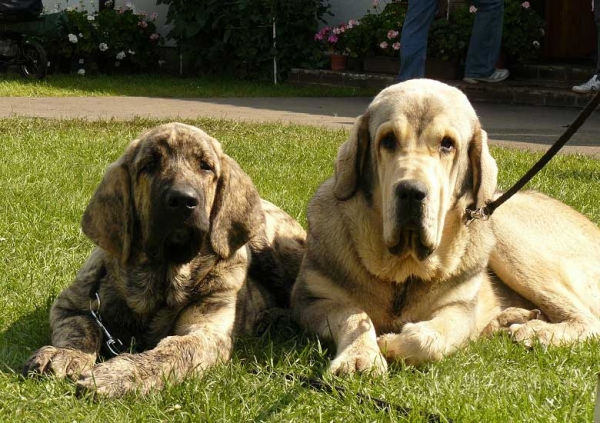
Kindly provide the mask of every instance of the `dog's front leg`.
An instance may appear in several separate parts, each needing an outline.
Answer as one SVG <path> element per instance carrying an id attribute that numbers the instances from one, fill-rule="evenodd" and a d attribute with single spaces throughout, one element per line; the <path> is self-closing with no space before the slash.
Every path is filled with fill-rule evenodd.
<path id="1" fill-rule="evenodd" d="M 336 357 L 331 361 L 328 371 L 336 375 L 350 374 L 356 372 L 370 372 L 374 374 L 384 374 L 387 370 L 387 362 L 380 352 L 377 345 L 375 328 L 367 313 L 360 309 L 350 305 L 338 303 L 330 300 L 318 300 L 314 306 L 324 311 L 322 321 L 316 332 L 322 336 L 332 338 L 336 346 Z M 314 313 L 314 310 L 307 313 Z"/>
<path id="2" fill-rule="evenodd" d="M 176 382 L 180 381 L 190 374 L 198 374 L 219 362 L 230 358 L 233 343 L 232 334 L 235 316 L 235 295 L 206 298 L 199 304 L 190 306 L 181 313 L 175 325 L 174 335 L 162 339 L 155 348 L 138 354 L 121 354 L 103 363 L 98 364 L 89 371 L 83 373 L 77 383 L 78 392 L 92 391 L 105 397 L 119 397 L 129 392 L 135 391 L 144 394 L 155 388 L 162 387 L 167 381 Z"/>
<path id="3" fill-rule="evenodd" d="M 376 374 L 386 373 L 387 367 L 387 362 L 381 353 L 377 344 L 375 328 L 367 313 L 354 305 L 347 298 L 344 292 L 337 287 L 333 283 L 316 272 L 307 272 L 309 275 L 301 275 L 294 290 L 292 300 L 292 311 L 296 320 L 322 338 L 332 340 L 336 346 L 336 357 L 331 361 L 328 371 L 339 375 L 370 371 Z M 304 281 L 309 276 L 312 286 Z M 338 293 L 338 297 L 329 295 Z"/>
<path id="4" fill-rule="evenodd" d="M 95 362 L 100 347 L 101 339 L 100 330 L 89 310 L 85 309 L 86 304 L 89 308 L 89 299 L 83 294 L 78 285 L 74 285 L 61 292 L 52 307 L 50 315 L 50 320 L 52 331 L 52 345 L 42 347 L 33 354 L 24 365 L 23 374 L 27 376 L 33 376 L 39 374 L 52 374 L 60 378 L 66 377 L 76 380 L 83 371 L 91 369 Z"/>

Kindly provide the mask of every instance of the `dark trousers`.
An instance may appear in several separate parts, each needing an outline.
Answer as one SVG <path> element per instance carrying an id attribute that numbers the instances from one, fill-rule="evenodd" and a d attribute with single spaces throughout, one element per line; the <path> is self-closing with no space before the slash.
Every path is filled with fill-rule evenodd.
<path id="1" fill-rule="evenodd" d="M 594 13 L 594 20 L 596 25 L 597 31 L 597 50 L 598 54 L 597 61 L 597 66 L 596 73 L 600 78 L 600 0 L 593 0 L 594 8 L 593 15 Z"/>

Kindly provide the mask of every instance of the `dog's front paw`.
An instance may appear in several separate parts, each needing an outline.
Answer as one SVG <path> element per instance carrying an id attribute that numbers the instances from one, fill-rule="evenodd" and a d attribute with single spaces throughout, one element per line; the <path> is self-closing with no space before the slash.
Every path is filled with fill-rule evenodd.
<path id="1" fill-rule="evenodd" d="M 508 332 L 511 326 L 517 324 L 524 324 L 532 320 L 546 320 L 546 319 L 539 310 L 535 309 L 531 310 L 521 308 L 511 307 L 502 311 L 493 319 L 488 324 L 483 330 L 481 334 L 483 336 L 490 336 L 497 332 Z"/>
<path id="2" fill-rule="evenodd" d="M 136 383 L 135 364 L 130 354 L 122 354 L 108 361 L 95 365 L 93 368 L 82 373 L 76 382 L 77 392 L 79 394 L 93 393 L 100 396 L 111 398 L 120 397 L 139 388 L 141 385 Z"/>
<path id="3" fill-rule="evenodd" d="M 441 359 L 453 350 L 438 332 L 425 322 L 407 323 L 399 334 L 386 334 L 378 337 L 377 341 L 381 350 L 386 357 L 391 360 L 403 359 L 407 364 L 418 365 L 426 362 L 437 361 Z"/>
<path id="4" fill-rule="evenodd" d="M 331 362 L 327 372 L 337 375 L 348 375 L 356 372 L 365 373 L 369 373 L 373 375 L 381 375 L 387 373 L 387 363 L 384 356 L 376 349 L 370 348 L 350 347 L 338 354 Z"/>
<path id="5" fill-rule="evenodd" d="M 551 325 L 546 322 L 539 320 L 532 320 L 522 324 L 513 324 L 508 327 L 508 332 L 512 340 L 523 345 L 528 348 L 532 348 L 536 342 L 544 346 L 553 345 L 560 345 L 563 338 L 564 334 L 559 332 L 562 328 L 557 325 Z"/>
<path id="6" fill-rule="evenodd" d="M 563 346 L 590 338 L 600 338 L 600 325 L 595 319 L 591 322 L 581 322 L 567 321 L 556 323 L 550 323 L 540 320 L 532 320 L 522 324 L 514 324 L 509 327 L 508 332 L 513 340 L 531 349 L 536 344 L 543 346 Z"/>
<path id="7" fill-rule="evenodd" d="M 27 377 L 44 374 L 52 374 L 59 378 L 63 378 L 67 377 L 73 380 L 77 379 L 81 373 L 93 366 L 96 358 L 95 354 L 85 353 L 79 350 L 64 348 L 59 348 L 52 346 L 45 346 L 36 351 L 28 360 L 24 366 L 23 375 Z"/>

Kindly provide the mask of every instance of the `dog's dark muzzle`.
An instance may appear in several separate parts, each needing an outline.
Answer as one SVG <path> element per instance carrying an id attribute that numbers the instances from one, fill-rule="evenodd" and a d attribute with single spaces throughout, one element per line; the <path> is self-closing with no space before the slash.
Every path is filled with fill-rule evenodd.
<path id="1" fill-rule="evenodd" d="M 427 196 L 427 187 L 420 181 L 409 180 L 401 182 L 397 185 L 395 190 L 396 200 L 396 216 L 398 228 L 402 231 L 421 231 L 422 225 L 423 213 Z"/>
<path id="2" fill-rule="evenodd" d="M 424 183 L 416 180 L 407 180 L 399 183 L 395 188 L 396 214 L 396 230 L 398 234 L 398 242 L 389 249 L 392 254 L 399 255 L 405 253 L 408 249 L 412 249 L 420 260 L 425 258 L 430 255 L 432 251 L 423 245 L 422 241 L 424 210 L 428 192 L 427 188 Z"/>
<path id="3" fill-rule="evenodd" d="M 150 254 L 157 259 L 163 257 L 170 261 L 180 263 L 186 263 L 196 256 L 200 250 L 204 238 L 209 229 L 209 220 L 205 208 L 204 194 L 191 185 L 174 185 L 165 189 L 155 205 L 155 215 L 151 237 L 149 244 Z"/>
<path id="4" fill-rule="evenodd" d="M 184 186 L 180 187 L 173 187 L 166 192 L 164 204 L 167 213 L 175 218 L 184 219 L 195 211 L 200 202 L 200 197 L 195 189 L 190 186 Z"/>

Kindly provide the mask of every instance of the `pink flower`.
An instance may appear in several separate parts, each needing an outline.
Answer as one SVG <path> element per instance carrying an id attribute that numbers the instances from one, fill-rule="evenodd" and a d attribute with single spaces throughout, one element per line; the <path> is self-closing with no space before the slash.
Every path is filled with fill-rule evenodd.
<path id="1" fill-rule="evenodd" d="M 389 30 L 387 34 L 387 38 L 391 40 L 396 38 L 398 36 L 399 32 L 394 30 Z"/>
<path id="2" fill-rule="evenodd" d="M 150 40 L 155 41 L 159 39 L 160 37 L 161 36 L 157 33 L 154 33 L 149 36 Z"/>
<path id="3" fill-rule="evenodd" d="M 146 28 L 148 25 L 146 21 L 145 20 L 141 20 L 138 22 L 138 26 L 143 27 L 141 28 Z"/>
<path id="4" fill-rule="evenodd" d="M 360 22 L 358 20 L 352 19 L 348 22 L 347 28 L 348 27 L 350 29 L 354 27 L 354 26 L 358 26 Z"/>
<path id="5" fill-rule="evenodd" d="M 477 8 L 475 6 L 471 5 L 469 9 L 470 14 L 471 13 L 475 13 L 477 12 Z"/>
<path id="6" fill-rule="evenodd" d="M 333 44 L 337 43 L 338 40 L 338 36 L 334 34 L 333 34 L 329 36 L 327 40 L 329 43 Z"/>
<path id="7" fill-rule="evenodd" d="M 339 27 L 334 27 L 332 31 L 334 33 L 332 34 L 338 35 L 342 32 L 343 32 L 341 28 Z"/>
<path id="8" fill-rule="evenodd" d="M 319 32 L 320 33 L 315 34 L 314 39 L 318 41 L 324 40 L 323 39 L 323 34 Z"/>
<path id="9" fill-rule="evenodd" d="M 379 44 L 379 47 L 382 49 L 386 49 L 388 47 L 388 43 L 385 41 L 383 41 L 383 42 Z"/>
<path id="10" fill-rule="evenodd" d="M 526 1 L 521 4 L 523 8 L 528 9 L 530 8 L 530 3 L 527 1 Z"/>
<path id="11" fill-rule="evenodd" d="M 372 4 L 373 8 L 376 8 L 379 4 L 379 0 L 373 0 Z"/>
<path id="12" fill-rule="evenodd" d="M 329 27 L 325 27 L 323 28 L 316 34 L 320 37 L 319 40 L 321 40 L 329 33 L 330 29 Z"/>
<path id="13" fill-rule="evenodd" d="M 396 42 L 392 44 L 392 48 L 395 50 L 399 50 L 401 45 L 400 44 L 399 42 Z"/>

